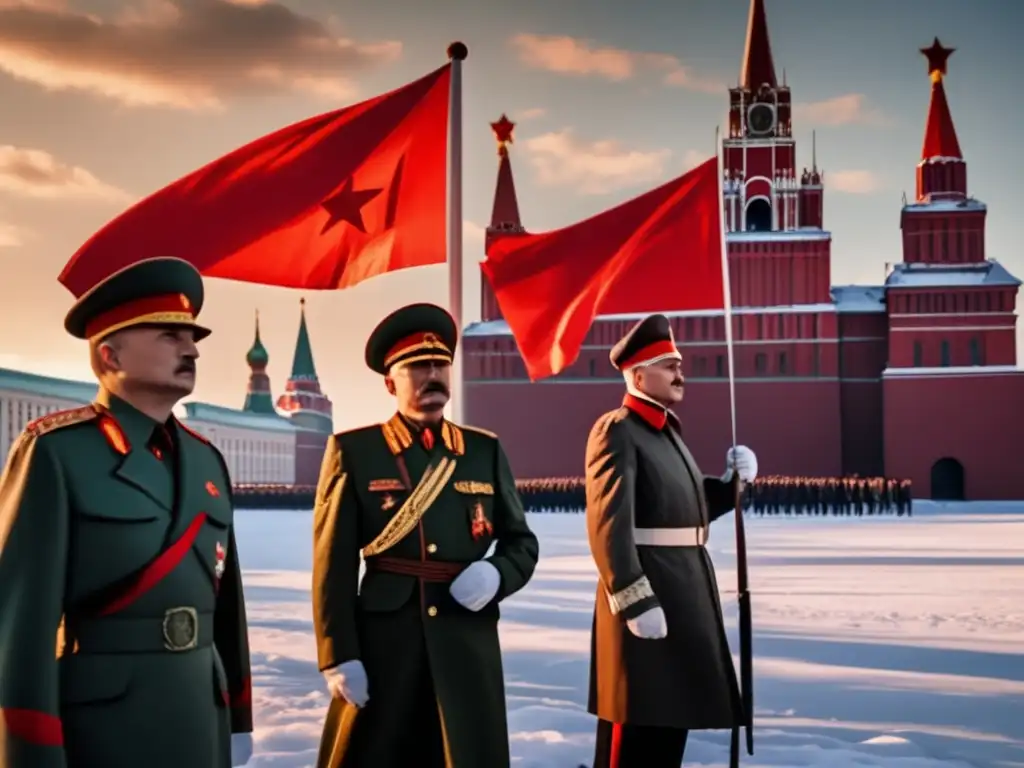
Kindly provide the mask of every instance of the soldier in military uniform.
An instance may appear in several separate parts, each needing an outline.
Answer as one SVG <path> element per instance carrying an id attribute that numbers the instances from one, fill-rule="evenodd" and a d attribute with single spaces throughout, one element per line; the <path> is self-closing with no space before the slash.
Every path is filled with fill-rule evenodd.
<path id="1" fill-rule="evenodd" d="M 94 404 L 48 415 L 30 424 L 13 446 L 0 482 L 0 766 L 7 768 L 223 768 L 246 763 L 250 755 L 252 723 L 247 629 L 233 526 L 231 483 L 221 454 L 205 439 L 178 422 L 170 412 L 177 401 L 194 390 L 196 342 L 210 333 L 195 322 L 203 301 L 203 280 L 191 265 L 176 258 L 144 260 L 111 276 L 80 297 L 64 323 L 71 335 L 88 341 L 99 390 Z"/>
<path id="2" fill-rule="evenodd" d="M 587 525 L 590 545 L 599 575 L 592 635 L 589 711 L 598 717 L 594 768 L 679 768 L 689 729 L 734 729 L 744 722 L 743 706 L 727 641 L 713 565 L 705 548 L 709 524 L 734 507 L 738 482 L 751 483 L 757 474 L 757 460 L 752 450 L 741 445 L 729 451 L 723 478 L 704 477 L 681 438 L 678 419 L 670 408 L 684 396 L 681 361 L 667 317 L 653 314 L 640 322 L 611 350 L 611 364 L 624 373 L 628 390 L 622 407 L 600 416 L 589 436 L 586 455 Z"/>
<path id="3" fill-rule="evenodd" d="M 328 442 L 318 485 L 314 528 L 313 605 L 319 664 L 332 695 L 317 763 L 322 768 L 506 768 L 510 762 L 501 653 L 498 634 L 499 602 L 523 587 L 532 576 L 538 557 L 538 541 L 529 528 L 505 453 L 495 435 L 443 419 L 458 331 L 451 316 L 438 306 L 419 304 L 404 307 L 383 320 L 367 341 L 366 361 L 397 399 L 398 412 L 384 423 L 334 435 Z M 359 584 L 360 553 L 367 571 Z"/>

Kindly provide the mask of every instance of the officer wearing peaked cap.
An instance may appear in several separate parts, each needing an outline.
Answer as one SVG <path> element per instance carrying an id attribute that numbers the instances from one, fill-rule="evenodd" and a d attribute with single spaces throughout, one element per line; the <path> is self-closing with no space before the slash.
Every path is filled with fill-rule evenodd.
<path id="1" fill-rule="evenodd" d="M 29 424 L 11 449 L 0 486 L 0 764 L 6 768 L 175 768 L 190 766 L 218 768 L 244 764 L 251 754 L 252 721 L 249 658 L 244 604 L 234 536 L 230 478 L 218 449 L 175 419 L 171 408 L 194 389 L 198 340 L 210 333 L 195 321 L 203 303 L 203 282 L 195 268 L 178 258 L 144 260 L 114 274 L 82 295 L 66 317 L 65 328 L 75 337 L 87 340 L 99 387 L 94 404 L 46 415 Z"/>
<path id="2" fill-rule="evenodd" d="M 313 614 L 320 668 L 332 697 L 320 747 L 318 768 L 379 768 L 403 766 L 422 768 L 507 768 L 510 763 L 501 654 L 497 629 L 500 601 L 522 588 L 532 576 L 538 557 L 538 541 L 529 528 L 506 456 L 495 434 L 451 423 L 442 417 L 450 394 L 450 370 L 458 338 L 454 320 L 444 309 L 430 304 L 413 304 L 390 314 L 372 333 L 366 347 L 366 364 L 381 375 L 398 408 L 387 422 L 333 435 L 326 449 L 315 501 Z M 359 582 L 360 554 L 366 563 L 366 576 Z"/>
<path id="3" fill-rule="evenodd" d="M 626 393 L 622 406 L 599 417 L 590 434 L 586 451 L 586 512 L 589 542 L 599 576 L 592 633 L 589 711 L 599 717 L 593 768 L 679 768 L 689 730 L 732 728 L 742 723 L 742 705 L 725 632 L 713 567 L 705 546 L 709 524 L 733 507 L 735 477 L 750 483 L 756 474 L 754 452 L 742 447 L 728 453 L 726 474 L 721 478 L 703 476 L 681 437 L 678 419 L 670 407 L 682 400 L 684 376 L 670 321 L 657 313 L 640 321 L 611 351 L 611 363 L 625 375 Z"/>

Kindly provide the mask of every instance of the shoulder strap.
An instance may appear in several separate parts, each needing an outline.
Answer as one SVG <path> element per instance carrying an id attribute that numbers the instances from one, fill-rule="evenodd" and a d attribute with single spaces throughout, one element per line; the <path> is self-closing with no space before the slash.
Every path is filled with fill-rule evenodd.
<path id="1" fill-rule="evenodd" d="M 449 456 L 443 456 L 435 463 L 429 464 L 416 487 L 412 489 L 406 500 L 377 537 L 372 540 L 362 551 L 364 558 L 379 554 L 394 546 L 416 527 L 424 515 L 433 504 L 453 475 L 456 465 L 455 459 Z M 404 460 L 399 454 L 395 460 L 408 488 L 410 484 Z"/>

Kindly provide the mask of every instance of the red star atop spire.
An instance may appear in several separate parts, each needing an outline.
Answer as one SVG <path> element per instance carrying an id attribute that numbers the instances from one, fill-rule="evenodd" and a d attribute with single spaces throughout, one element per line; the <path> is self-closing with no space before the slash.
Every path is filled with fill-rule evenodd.
<path id="1" fill-rule="evenodd" d="M 920 51 L 928 60 L 928 73 L 935 79 L 939 79 L 946 74 L 948 57 L 957 49 L 943 47 L 938 38 L 936 36 L 931 46 L 927 48 L 920 49 Z"/>
<path id="2" fill-rule="evenodd" d="M 490 125 L 500 146 L 504 146 L 513 142 L 513 131 L 515 124 L 507 118 L 506 114 L 502 114 L 499 120 L 490 124 Z"/>

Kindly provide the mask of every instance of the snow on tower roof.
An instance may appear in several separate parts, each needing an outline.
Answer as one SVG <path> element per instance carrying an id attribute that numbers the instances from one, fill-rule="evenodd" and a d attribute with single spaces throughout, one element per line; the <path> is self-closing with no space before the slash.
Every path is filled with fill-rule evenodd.
<path id="1" fill-rule="evenodd" d="M 832 286 L 831 291 L 832 298 L 836 305 L 836 311 L 840 313 L 878 313 L 885 312 L 884 295 L 885 290 L 883 286 L 848 285 L 844 286 Z"/>
<path id="2" fill-rule="evenodd" d="M 988 261 L 977 264 L 897 264 L 885 282 L 886 288 L 919 288 L 992 287 L 1001 286 L 1012 287 L 1022 285 L 1021 281 L 1008 272 L 1002 265 L 994 261 Z"/>

